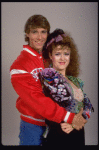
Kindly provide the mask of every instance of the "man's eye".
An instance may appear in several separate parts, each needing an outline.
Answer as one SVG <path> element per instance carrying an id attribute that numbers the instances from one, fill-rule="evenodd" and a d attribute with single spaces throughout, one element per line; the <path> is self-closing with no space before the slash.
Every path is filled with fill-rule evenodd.
<path id="1" fill-rule="evenodd" d="M 45 30 L 43 31 L 41 32 L 43 33 L 47 33 L 47 31 Z"/>
<path id="2" fill-rule="evenodd" d="M 30 31 L 33 33 L 37 33 L 37 31 L 35 30 Z"/>

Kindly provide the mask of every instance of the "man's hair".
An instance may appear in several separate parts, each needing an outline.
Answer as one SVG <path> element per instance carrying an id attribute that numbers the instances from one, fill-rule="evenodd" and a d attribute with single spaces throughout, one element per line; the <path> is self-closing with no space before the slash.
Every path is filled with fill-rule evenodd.
<path id="1" fill-rule="evenodd" d="M 49 34 L 50 30 L 50 25 L 48 21 L 44 16 L 40 15 L 34 15 L 30 17 L 29 17 L 27 21 L 26 22 L 24 29 L 24 32 L 29 34 L 30 33 L 30 29 L 41 28 L 47 29 L 47 33 Z M 25 41 L 28 42 L 29 42 L 29 39 L 26 35 L 25 33 Z"/>

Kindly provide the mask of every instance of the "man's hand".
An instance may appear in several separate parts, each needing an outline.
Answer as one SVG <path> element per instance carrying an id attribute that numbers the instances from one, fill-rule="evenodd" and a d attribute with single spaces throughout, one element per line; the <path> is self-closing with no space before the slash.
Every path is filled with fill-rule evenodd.
<path id="1" fill-rule="evenodd" d="M 87 120 L 83 118 L 82 114 L 83 112 L 83 108 L 81 108 L 81 111 L 77 114 L 74 116 L 72 123 L 73 129 L 74 127 L 77 131 L 78 130 L 82 129 L 83 126 L 84 128 L 84 126 L 87 121 Z"/>

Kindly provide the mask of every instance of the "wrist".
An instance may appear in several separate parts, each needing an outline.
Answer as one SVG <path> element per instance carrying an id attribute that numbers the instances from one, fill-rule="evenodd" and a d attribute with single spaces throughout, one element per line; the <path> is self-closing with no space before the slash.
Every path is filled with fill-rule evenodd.
<path id="1" fill-rule="evenodd" d="M 64 122 L 66 122 L 70 124 L 71 124 L 75 115 L 75 113 L 67 112 L 64 119 Z"/>

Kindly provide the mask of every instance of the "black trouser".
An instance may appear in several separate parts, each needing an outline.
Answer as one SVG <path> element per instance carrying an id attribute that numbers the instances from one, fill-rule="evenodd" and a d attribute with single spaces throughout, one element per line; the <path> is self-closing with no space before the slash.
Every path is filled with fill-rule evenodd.
<path id="1" fill-rule="evenodd" d="M 50 147 L 54 146 L 56 147 L 60 146 L 62 147 L 66 146 L 64 147 L 69 146 L 80 146 L 80 147 L 85 145 L 84 129 L 83 127 L 80 131 L 79 129 L 79 131 L 75 129 L 71 132 L 68 134 L 62 131 L 60 124 L 53 122 L 52 122 L 48 125 L 50 126 L 50 130 L 47 137 L 46 142 L 46 146 Z"/>

